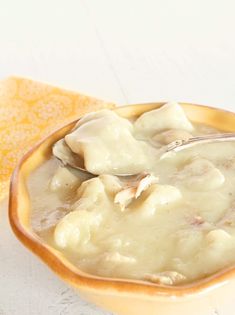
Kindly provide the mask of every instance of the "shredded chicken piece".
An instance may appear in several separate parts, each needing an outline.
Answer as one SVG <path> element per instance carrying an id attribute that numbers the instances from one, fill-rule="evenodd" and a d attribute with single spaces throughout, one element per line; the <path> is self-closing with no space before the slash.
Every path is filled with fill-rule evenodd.
<path id="1" fill-rule="evenodd" d="M 187 278 L 183 275 L 175 271 L 167 271 L 163 272 L 154 274 L 147 274 L 144 279 L 154 283 L 165 285 L 176 285 L 180 283 L 186 279 Z"/>
<path id="2" fill-rule="evenodd" d="M 201 216 L 197 215 L 195 215 L 191 220 L 191 225 L 196 226 L 202 225 L 205 221 L 204 220 Z"/>
<path id="3" fill-rule="evenodd" d="M 124 211 L 125 207 L 130 203 L 133 198 L 137 199 L 141 194 L 141 193 L 147 189 L 153 184 L 157 183 L 158 182 L 158 178 L 150 174 L 148 174 L 144 173 L 138 180 L 128 182 L 124 187 L 123 189 L 118 192 L 115 196 L 114 201 L 114 203 L 119 203 L 121 206 L 121 210 Z"/>
<path id="4" fill-rule="evenodd" d="M 147 175 L 141 179 L 136 189 L 135 196 L 136 199 L 140 196 L 142 192 L 149 188 L 152 184 L 154 184 L 158 182 L 158 178 L 150 174 Z"/>
<path id="5" fill-rule="evenodd" d="M 135 197 L 136 189 L 135 187 L 129 187 L 119 191 L 115 196 L 114 201 L 114 203 L 116 203 L 120 204 L 121 208 L 121 211 L 124 211 L 125 208 L 131 200 Z"/>
<path id="6" fill-rule="evenodd" d="M 126 263 L 131 264 L 136 263 L 136 259 L 134 257 L 128 256 L 123 255 L 118 252 L 109 252 L 111 253 L 106 253 L 104 254 L 104 258 L 107 262 L 108 261 L 115 263 Z"/>

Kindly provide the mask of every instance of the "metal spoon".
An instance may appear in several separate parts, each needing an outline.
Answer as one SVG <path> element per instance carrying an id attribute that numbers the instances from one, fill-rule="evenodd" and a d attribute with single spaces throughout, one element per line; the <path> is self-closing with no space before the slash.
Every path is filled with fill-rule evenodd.
<path id="1" fill-rule="evenodd" d="M 211 134 L 204 136 L 198 136 L 190 138 L 187 140 L 177 140 L 169 144 L 162 148 L 163 149 L 161 153 L 159 158 L 161 159 L 165 157 L 171 152 L 178 152 L 182 150 L 186 149 L 198 144 L 210 143 L 217 142 L 234 141 L 235 139 L 235 133 L 222 133 L 218 134 Z"/>
<path id="2" fill-rule="evenodd" d="M 161 159 L 165 158 L 169 153 L 174 152 L 178 152 L 198 144 L 207 143 L 219 142 L 230 141 L 235 141 L 235 133 L 222 133 L 220 134 L 209 134 L 211 135 L 193 137 L 188 140 L 177 140 L 161 148 L 158 153 L 158 158 Z M 68 165 L 73 168 L 77 169 L 90 175 L 98 175 L 96 174 L 92 174 L 85 169 L 84 163 L 83 159 L 76 154 L 72 152 L 64 140 L 64 138 L 56 143 L 53 147 L 53 155 L 63 163 L 63 165 Z M 139 174 L 118 174 L 115 176 L 128 177 L 135 176 L 139 176 Z"/>

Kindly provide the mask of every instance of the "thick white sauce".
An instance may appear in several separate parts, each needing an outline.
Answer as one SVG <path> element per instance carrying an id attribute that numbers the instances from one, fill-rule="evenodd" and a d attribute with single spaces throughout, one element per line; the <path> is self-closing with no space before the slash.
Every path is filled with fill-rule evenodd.
<path id="1" fill-rule="evenodd" d="M 98 128 L 94 120 L 89 125 L 90 117 L 84 119 L 69 140 L 74 152 L 81 154 L 87 161 L 86 165 L 100 175 L 90 179 L 79 172 L 66 167 L 62 168 L 54 157 L 50 159 L 31 174 L 28 185 L 32 203 L 32 222 L 34 230 L 48 243 L 59 249 L 79 268 L 89 273 L 101 276 L 124 278 L 139 279 L 167 285 L 178 285 L 208 276 L 235 263 L 235 143 L 229 142 L 198 145 L 169 156 L 161 161 L 156 158 L 159 147 L 180 138 L 186 139 L 192 135 L 219 132 L 209 127 L 200 125 L 192 125 L 177 104 L 171 104 L 162 109 L 143 114 L 134 124 L 122 119 L 119 126 L 117 117 L 112 117 L 116 127 L 115 132 L 107 137 L 110 120 L 105 121 L 104 116 L 110 115 L 99 113 Z M 152 176 L 143 175 L 136 181 L 124 180 L 112 174 L 129 169 L 142 171 L 147 170 Z M 96 141 L 95 134 L 99 138 L 100 146 L 93 145 Z M 124 136 L 126 141 L 124 148 L 121 143 Z M 112 137 L 119 141 L 113 146 Z M 102 125 L 106 126 L 103 131 L 99 131 Z M 83 138 L 82 145 L 77 139 Z M 140 150 L 141 158 L 136 155 Z M 128 150 L 128 145 L 135 150 Z"/>

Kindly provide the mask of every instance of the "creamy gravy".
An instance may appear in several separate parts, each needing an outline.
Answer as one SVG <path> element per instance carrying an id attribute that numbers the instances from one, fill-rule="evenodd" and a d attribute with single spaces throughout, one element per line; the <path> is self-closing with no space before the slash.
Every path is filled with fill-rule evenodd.
<path id="1" fill-rule="evenodd" d="M 97 156 L 92 154 L 92 141 L 96 140 L 89 129 L 89 146 L 79 144 L 79 152 L 89 159 L 88 165 L 100 173 L 98 177 L 92 178 L 68 167 L 61 167 L 56 159 L 52 157 L 32 173 L 27 184 L 32 204 L 32 225 L 37 234 L 48 243 L 61 251 L 77 266 L 84 271 L 101 276 L 120 278 L 140 279 L 166 285 L 179 285 L 203 278 L 233 264 L 235 259 L 235 143 L 231 142 L 221 143 L 201 144 L 169 156 L 161 161 L 149 157 L 151 167 L 145 168 L 152 175 L 142 175 L 136 181 L 124 180 L 113 175 L 111 162 L 99 164 L 109 150 L 111 138 L 105 140 L 105 133 L 99 134 L 104 150 Z M 154 124 L 157 118 L 157 110 L 143 115 L 133 124 L 123 122 L 122 128 L 131 128 L 128 140 L 135 144 L 141 139 L 153 154 L 161 146 L 177 139 L 187 138 L 193 135 L 219 132 L 205 125 L 192 125 L 178 107 L 167 105 L 170 109 L 164 117 L 161 112 L 161 122 Z M 142 158 L 134 166 L 142 172 L 146 157 L 142 142 L 141 148 L 135 147 L 135 151 L 141 150 Z M 125 146 L 123 150 L 128 156 L 128 165 L 125 165 L 124 155 L 117 155 L 122 160 L 121 171 L 125 169 L 134 158 Z M 70 140 L 76 151 L 76 138 L 73 134 Z M 120 133 L 116 130 L 115 137 L 121 141 Z M 122 150 L 121 143 L 119 143 L 115 150 Z M 110 158 L 116 163 L 113 151 Z M 95 152 L 99 151 L 99 147 L 94 147 Z M 117 174 L 119 161 L 116 165 Z M 178 111 L 181 117 L 177 119 Z M 135 132 L 133 137 L 133 125 Z M 173 111 L 175 116 L 172 120 Z"/>

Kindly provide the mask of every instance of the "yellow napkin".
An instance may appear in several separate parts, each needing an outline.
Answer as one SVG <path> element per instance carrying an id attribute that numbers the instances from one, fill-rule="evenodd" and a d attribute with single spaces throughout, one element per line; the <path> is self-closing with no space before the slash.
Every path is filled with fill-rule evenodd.
<path id="1" fill-rule="evenodd" d="M 77 93 L 65 90 L 45 84 L 22 78 L 12 77 L 0 82 L 0 178 L 0 200 L 4 197 L 8 190 L 9 178 L 14 168 L 19 160 L 29 149 L 33 145 L 44 136 L 61 126 L 85 113 L 103 108 L 109 108 L 114 107 L 114 104 L 110 103 Z"/>

